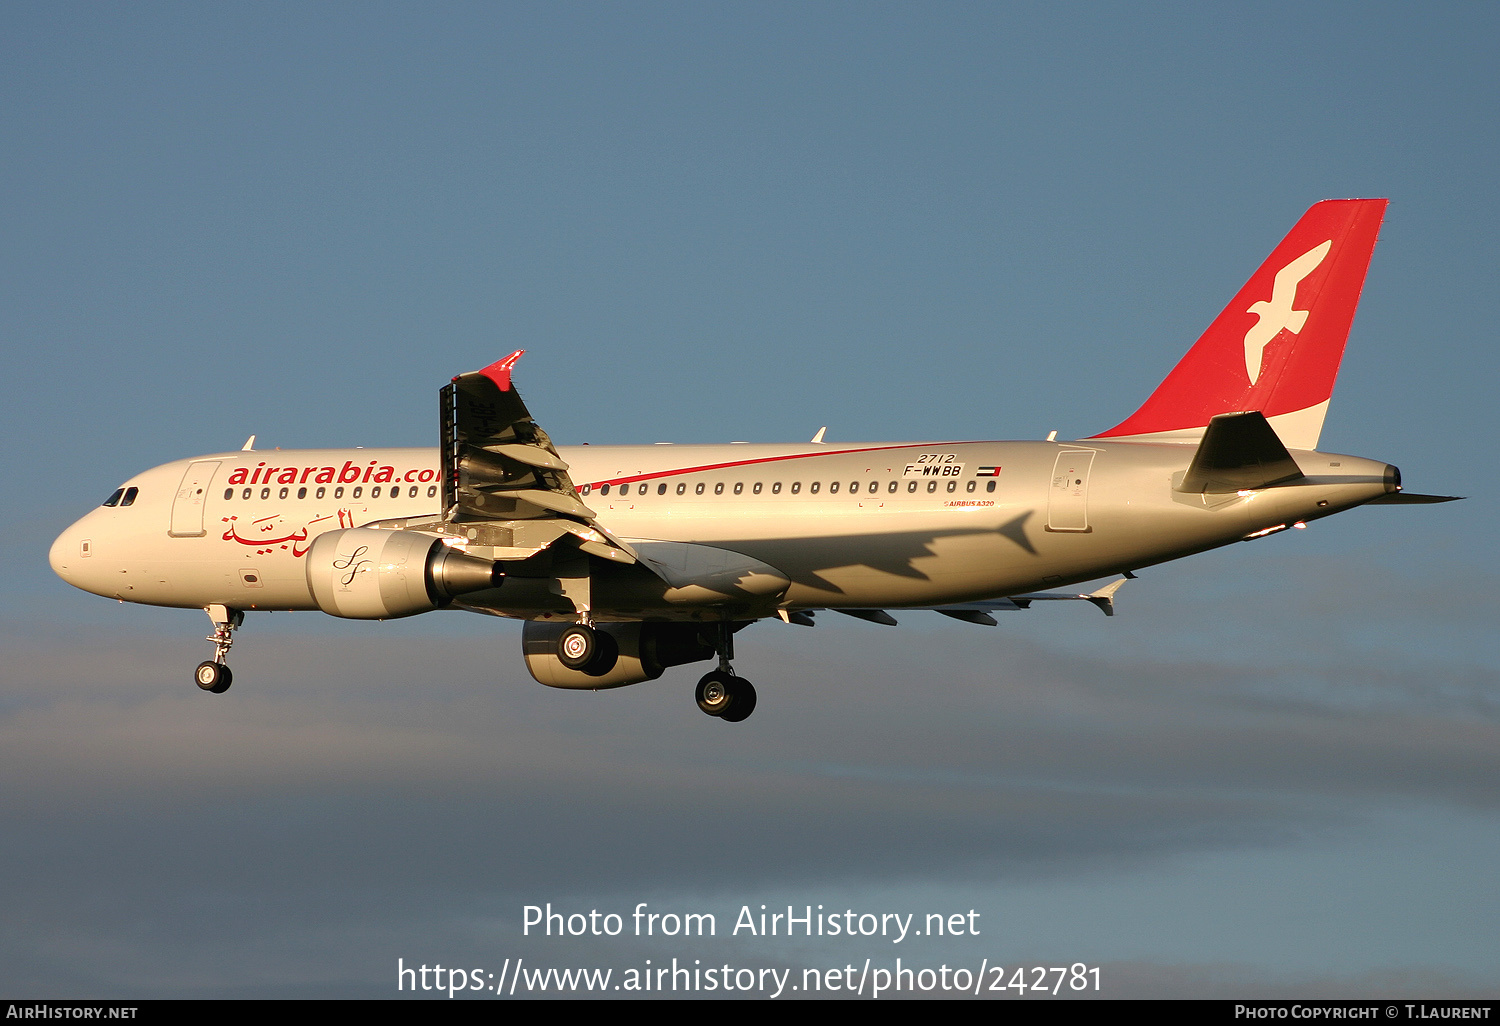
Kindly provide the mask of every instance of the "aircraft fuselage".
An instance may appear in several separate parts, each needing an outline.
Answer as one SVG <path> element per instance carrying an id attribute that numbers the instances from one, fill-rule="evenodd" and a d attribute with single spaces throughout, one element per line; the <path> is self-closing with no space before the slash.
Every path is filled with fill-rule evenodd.
<path id="1" fill-rule="evenodd" d="M 988 442 L 781 446 L 756 444 L 560 448 L 583 501 L 621 538 L 708 545 L 761 560 L 791 581 L 784 589 L 741 600 L 735 615 L 774 615 L 776 609 L 930 606 L 999 597 L 1080 582 L 1177 558 L 1352 507 L 1395 490 L 1395 469 L 1368 459 L 1309 451 L 1292 453 L 1306 478 L 1288 486 L 1218 494 L 1185 493 L 1174 488 L 1194 456 L 1194 444 L 1090 442 Z M 52 565 L 68 583 L 110 598 L 165 606 L 297 610 L 317 609 L 303 561 L 315 538 L 326 531 L 370 525 L 414 527 L 441 516 L 437 449 L 405 448 L 222 453 L 169 463 L 136 476 L 121 487 L 138 489 L 130 506 L 101 506 L 70 527 L 52 546 Z M 638 566 L 606 566 L 593 583 L 598 617 L 682 616 L 691 607 L 725 605 L 723 595 L 672 595 L 659 578 Z M 473 609 L 523 616 L 567 605 L 517 584 L 464 598 Z M 484 544 L 459 542 L 473 555 L 494 556 Z"/>

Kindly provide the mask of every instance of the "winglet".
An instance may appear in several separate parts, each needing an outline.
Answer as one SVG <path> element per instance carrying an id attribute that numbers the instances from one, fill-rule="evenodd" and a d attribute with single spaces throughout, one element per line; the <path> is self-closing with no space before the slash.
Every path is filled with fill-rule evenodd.
<path id="1" fill-rule="evenodd" d="M 484 368 L 478 372 L 492 380 L 503 393 L 511 390 L 511 375 L 512 369 L 517 360 L 524 354 L 525 350 L 518 350 L 504 358 Z"/>
<path id="2" fill-rule="evenodd" d="M 811 439 L 811 443 L 820 444 L 824 444 L 824 437 L 827 429 L 826 425 L 819 429 L 815 436 Z"/>
<path id="3" fill-rule="evenodd" d="M 1114 616 L 1113 596 L 1117 591 L 1129 578 L 1123 577 L 1083 597 L 1088 601 L 1095 605 L 1107 616 Z"/>

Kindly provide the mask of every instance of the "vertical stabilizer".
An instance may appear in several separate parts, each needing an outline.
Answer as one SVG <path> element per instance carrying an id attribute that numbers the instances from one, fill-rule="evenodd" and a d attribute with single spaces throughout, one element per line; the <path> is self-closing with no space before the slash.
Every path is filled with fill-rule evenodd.
<path id="1" fill-rule="evenodd" d="M 1121 424 L 1094 437 L 1189 441 L 1201 438 L 1211 419 L 1221 414 L 1260 411 L 1288 449 L 1315 449 L 1387 203 L 1385 199 L 1326 200 L 1311 207 L 1145 403 Z"/>

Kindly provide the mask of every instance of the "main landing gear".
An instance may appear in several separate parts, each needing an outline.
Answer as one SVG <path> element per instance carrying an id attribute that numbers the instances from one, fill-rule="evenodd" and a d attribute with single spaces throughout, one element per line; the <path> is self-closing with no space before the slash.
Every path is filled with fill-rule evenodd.
<path id="1" fill-rule="evenodd" d="M 596 630 L 588 623 L 578 623 L 567 628 L 559 635 L 556 643 L 558 659 L 565 667 L 595 676 L 602 676 L 613 669 L 618 659 L 619 649 L 615 638 L 606 632 Z"/>
<path id="2" fill-rule="evenodd" d="M 719 657 L 719 668 L 705 675 L 698 683 L 695 693 L 697 704 L 704 713 L 731 722 L 742 722 L 753 713 L 757 700 L 755 688 L 748 680 L 734 675 L 730 662 L 733 657 L 733 626 L 727 622 L 719 622 L 715 646 Z"/>
<path id="3" fill-rule="evenodd" d="M 200 663 L 194 674 L 195 681 L 200 689 L 217 694 L 227 691 L 232 684 L 232 673 L 225 661 L 233 642 L 233 632 L 243 624 L 244 612 L 221 605 L 210 605 L 204 608 L 213 623 L 214 632 L 205 639 L 215 644 L 215 654 L 213 660 Z"/>

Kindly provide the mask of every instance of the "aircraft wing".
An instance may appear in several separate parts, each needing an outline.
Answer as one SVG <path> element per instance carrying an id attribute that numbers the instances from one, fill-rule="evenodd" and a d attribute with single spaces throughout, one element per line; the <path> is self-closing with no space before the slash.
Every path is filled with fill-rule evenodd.
<path id="1" fill-rule="evenodd" d="M 995 626 L 999 623 L 989 614 L 994 612 L 1024 610 L 1036 601 L 1087 601 L 1099 608 L 1106 616 L 1114 616 L 1114 595 L 1129 577 L 1123 577 L 1090 593 L 1045 592 L 1024 594 L 985 600 L 928 607 L 902 607 L 913 609 L 935 611 L 955 619 L 977 624 Z M 833 608 L 837 612 L 878 624 L 894 626 L 899 622 L 884 609 L 866 608 Z M 812 610 L 783 611 L 779 614 L 785 622 L 809 626 L 813 625 Z"/>
<path id="2" fill-rule="evenodd" d="M 634 563 L 637 553 L 598 524 L 595 513 L 580 500 L 565 463 L 544 430 L 534 420 L 511 382 L 511 369 L 524 351 L 518 351 L 487 367 L 455 377 L 441 392 L 442 456 L 442 484 L 445 518 L 457 532 L 477 544 L 497 549 L 497 558 L 524 559 L 569 533 L 584 551 L 618 562 Z"/>
<path id="3" fill-rule="evenodd" d="M 1003 599 L 994 604 L 979 603 L 985 608 L 1004 609 L 1027 609 L 1033 601 L 1073 600 L 1078 601 L 1086 601 L 1096 606 L 1107 616 L 1114 616 L 1114 596 L 1118 589 L 1131 577 L 1123 577 L 1090 593 L 1045 592 L 1018 595 Z M 968 608 L 967 604 L 961 604 L 953 608 L 961 609 Z"/>

